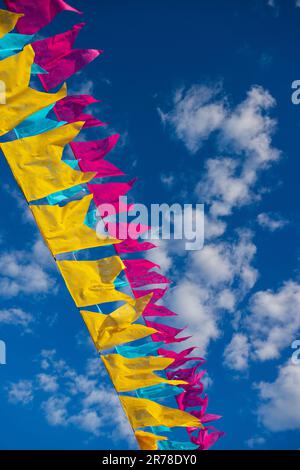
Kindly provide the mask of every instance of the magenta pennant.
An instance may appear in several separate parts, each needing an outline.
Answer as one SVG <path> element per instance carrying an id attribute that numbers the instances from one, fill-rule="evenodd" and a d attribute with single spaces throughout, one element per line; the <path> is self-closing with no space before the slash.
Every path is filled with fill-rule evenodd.
<path id="1" fill-rule="evenodd" d="M 198 434 L 197 437 L 193 436 L 191 436 L 191 442 L 199 446 L 199 450 L 207 450 L 221 438 L 226 433 L 218 431 L 215 431 L 209 434 L 207 429 L 201 429 Z"/>
<path id="2" fill-rule="evenodd" d="M 184 380 L 184 381 L 188 382 L 188 385 L 182 385 L 182 388 L 189 389 L 191 386 L 200 384 L 200 382 L 203 376 L 205 375 L 206 371 L 197 372 L 197 370 L 200 365 L 201 364 L 198 364 L 191 368 L 179 369 L 175 371 L 169 371 L 166 373 L 168 379 Z M 201 384 L 198 389 L 202 389 L 202 388 Z"/>
<path id="3" fill-rule="evenodd" d="M 48 74 L 40 74 L 39 77 L 46 91 L 48 91 L 57 86 L 73 75 L 75 73 L 91 62 L 99 56 L 103 51 L 94 49 L 75 49 L 58 60 L 56 64 L 50 64 L 45 68 L 48 72 Z"/>
<path id="4" fill-rule="evenodd" d="M 93 195 L 94 200 L 97 207 L 102 204 L 105 204 L 118 201 L 120 197 L 125 195 L 133 186 L 136 180 L 135 179 L 125 183 L 115 183 L 93 184 L 88 184 L 88 188 Z"/>
<path id="5" fill-rule="evenodd" d="M 144 259 L 136 259 L 132 260 L 123 260 L 126 268 L 126 274 L 130 283 L 133 288 L 154 284 L 167 283 L 167 284 L 171 282 L 170 280 L 161 274 L 155 271 L 149 271 L 155 268 L 160 268 L 160 266 L 148 260 Z"/>
<path id="6" fill-rule="evenodd" d="M 190 407 L 198 406 L 202 406 L 206 400 L 200 396 L 203 393 L 204 387 L 202 387 L 198 390 L 194 390 L 192 389 L 182 393 L 176 396 L 176 398 L 178 405 L 179 409 L 184 410 L 185 410 Z"/>
<path id="7" fill-rule="evenodd" d="M 149 316 L 168 317 L 177 316 L 177 314 L 166 307 L 161 305 L 157 305 L 152 303 L 149 303 L 143 312 L 143 317 Z"/>
<path id="8" fill-rule="evenodd" d="M 168 326 L 168 325 L 158 323 L 147 320 L 145 321 L 146 325 L 149 327 L 156 329 L 159 332 L 152 335 L 151 336 L 153 340 L 153 341 L 158 342 L 162 342 L 161 341 L 167 344 L 185 341 L 185 340 L 190 338 L 190 336 L 186 337 L 178 338 L 175 337 L 184 330 L 184 328 L 180 329 Z"/>
<path id="9" fill-rule="evenodd" d="M 53 18 L 61 11 L 72 11 L 81 14 L 81 12 L 67 4 L 64 0 L 4 0 L 9 10 L 18 13 L 24 13 L 24 17 L 20 18 L 16 27 L 18 32 L 22 34 L 26 34 L 30 35 L 35 33 L 45 26 L 50 23 Z"/>
<path id="10" fill-rule="evenodd" d="M 143 290 L 145 289 L 141 290 L 133 289 L 133 293 L 136 298 L 139 298 L 143 296 L 147 295 L 151 293 L 152 295 L 152 297 L 150 301 L 152 303 L 154 303 L 161 299 L 166 293 L 168 289 L 169 288 L 152 288 L 154 289 Z"/>
<path id="11" fill-rule="evenodd" d="M 201 361 L 202 365 L 205 361 L 205 359 L 201 357 L 186 357 L 197 348 L 193 347 L 188 349 L 187 349 L 178 353 L 174 351 L 166 350 L 162 348 L 158 349 L 158 353 L 163 356 L 169 358 L 173 358 L 174 362 L 169 366 L 169 368 L 174 369 L 183 365 L 187 362 L 190 361 Z"/>
<path id="12" fill-rule="evenodd" d="M 76 96 L 68 96 L 57 102 L 54 108 L 54 111 L 61 121 L 65 121 L 69 123 L 80 121 L 86 121 L 83 127 L 87 128 L 105 125 L 105 123 L 95 118 L 91 115 L 82 113 L 83 110 L 89 105 L 94 103 L 98 103 L 99 101 L 89 95 L 80 95 Z"/>
<path id="13" fill-rule="evenodd" d="M 39 77 L 44 87 L 47 91 L 55 87 L 70 77 L 101 54 L 103 51 L 92 49 L 72 49 L 75 39 L 85 23 L 81 23 L 76 25 L 70 30 L 52 37 L 37 41 L 32 45 L 35 52 L 35 62 L 49 73 L 45 74 L 40 74 Z"/>
<path id="14" fill-rule="evenodd" d="M 118 254 L 132 253 L 137 252 L 145 251 L 156 248 L 157 246 L 150 242 L 140 242 L 137 240 L 129 239 L 127 239 L 116 245 L 115 244 L 115 248 Z"/>
<path id="15" fill-rule="evenodd" d="M 47 70 L 47 69 L 51 63 L 58 63 L 61 57 L 65 56 L 66 54 L 70 52 L 80 30 L 84 27 L 85 23 L 80 23 L 73 26 L 71 30 L 43 39 L 31 43 L 35 53 L 35 61 L 38 65 Z"/>
<path id="16" fill-rule="evenodd" d="M 87 160 L 92 161 L 101 159 L 105 157 L 116 145 L 120 137 L 120 134 L 115 134 L 106 138 L 94 141 L 82 142 L 73 142 L 70 144 L 72 148 L 73 152 L 75 156 L 78 160 Z"/>
<path id="17" fill-rule="evenodd" d="M 108 217 L 112 217 L 118 214 L 126 212 L 127 213 L 134 208 L 134 204 L 129 204 L 125 203 L 121 198 L 119 201 L 114 201 L 107 204 L 99 205 L 98 209 L 100 217 L 104 219 Z M 117 245 L 121 245 L 121 243 Z"/>
<path id="18" fill-rule="evenodd" d="M 93 161 L 83 160 L 79 160 L 78 162 L 80 169 L 84 172 L 94 172 L 96 173 L 95 177 L 97 178 L 104 177 L 121 176 L 125 174 L 117 167 L 111 163 L 105 160 Z"/>
<path id="19" fill-rule="evenodd" d="M 107 232 L 113 237 L 122 240 L 130 238 L 134 240 L 140 237 L 144 233 L 149 231 L 149 227 L 141 224 L 134 224 L 133 222 L 129 223 L 121 222 L 122 223 L 117 223 L 109 221 L 104 221 Z"/>

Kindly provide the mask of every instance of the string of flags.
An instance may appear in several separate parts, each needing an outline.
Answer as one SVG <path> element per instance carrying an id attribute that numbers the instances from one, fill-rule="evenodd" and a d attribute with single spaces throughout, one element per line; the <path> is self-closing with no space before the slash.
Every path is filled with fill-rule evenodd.
<path id="1" fill-rule="evenodd" d="M 118 143 L 119 134 L 93 141 L 79 140 L 83 129 L 104 126 L 104 122 L 84 112 L 85 108 L 99 101 L 90 95 L 69 95 L 65 81 L 100 55 L 103 51 L 96 49 L 74 49 L 73 45 L 85 23 L 75 24 L 71 30 L 43 39 L 36 39 L 36 34 L 62 11 L 82 14 L 63 0 L 4 0 L 8 10 L 0 10 L 0 80 L 5 93 L 0 120 L 1 150 L 31 210 L 35 220 L 90 334 L 96 348 L 114 386 L 134 433 L 139 447 L 144 450 L 208 449 L 224 434 L 209 424 L 222 416 L 207 413 L 208 398 L 204 391 L 203 378 L 205 371 L 201 368 L 205 361 L 195 353 L 193 347 L 179 351 L 171 346 L 185 341 L 188 337 L 182 335 L 183 330 L 165 323 L 177 314 L 161 303 L 171 281 L 159 272 L 159 265 L 143 258 L 130 257 L 155 248 L 154 244 L 129 236 L 127 223 L 107 223 L 111 214 L 101 212 L 101 204 L 109 203 L 120 212 L 130 212 L 132 204 L 119 204 L 119 197 L 127 194 L 136 180 L 126 182 L 110 181 L 117 176 L 124 176 L 123 171 L 105 159 Z M 98 259 L 89 259 L 89 249 L 112 250 Z M 30 86 L 32 76 L 38 77 L 42 91 Z M 186 428 L 186 437 L 179 442 L 176 428 Z M 96 227 L 100 220 L 106 230 L 102 235 Z M 124 239 L 119 233 L 125 230 L 128 236 Z M 150 227 L 139 227 L 140 234 Z M 65 158 L 67 148 L 72 158 Z M 86 253 L 82 260 L 78 254 Z"/>

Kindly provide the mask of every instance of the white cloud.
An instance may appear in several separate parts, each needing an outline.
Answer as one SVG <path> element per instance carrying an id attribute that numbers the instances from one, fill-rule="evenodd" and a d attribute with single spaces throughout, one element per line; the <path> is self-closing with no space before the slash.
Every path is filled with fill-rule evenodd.
<path id="1" fill-rule="evenodd" d="M 250 313 L 246 320 L 248 327 L 249 335 L 254 356 L 261 361 L 279 358 L 282 350 L 290 345 L 297 335 L 300 328 L 300 285 L 292 281 L 289 281 L 275 292 L 270 290 L 266 291 L 260 291 L 254 294 L 250 301 Z"/>
<path id="2" fill-rule="evenodd" d="M 173 101 L 173 110 L 167 113 L 165 113 L 159 109 L 160 118 L 164 124 L 168 124 L 175 132 L 176 137 L 183 142 L 191 153 L 196 153 L 200 148 L 202 144 L 210 135 L 214 131 L 219 128 L 226 115 L 225 103 L 222 97 L 219 97 L 220 91 L 220 86 L 210 87 L 202 85 L 194 85 L 186 90 L 182 88 L 176 91 Z"/>
<path id="3" fill-rule="evenodd" d="M 12 325 L 17 326 L 21 326 L 27 329 L 33 321 L 33 317 L 32 314 L 28 313 L 23 310 L 19 308 L 8 308 L 10 309 L 6 309 L 0 310 L 0 324 Z"/>
<path id="4" fill-rule="evenodd" d="M 277 377 L 273 383 L 262 382 L 257 385 L 262 403 L 258 409 L 258 416 L 265 427 L 274 432 L 279 432 L 300 429 L 300 367 L 288 363 L 279 368 L 279 372 Z"/>
<path id="5" fill-rule="evenodd" d="M 34 397 L 33 394 L 33 385 L 31 381 L 25 380 L 20 380 L 20 381 L 10 384 L 8 391 L 8 401 L 13 404 L 18 404 L 26 405 L 32 401 Z"/>
<path id="6" fill-rule="evenodd" d="M 39 402 L 48 424 L 52 426 L 75 427 L 94 436 L 98 436 L 105 432 L 107 436 L 114 440 L 127 439 L 133 446 L 135 441 L 130 426 L 121 406 L 120 402 L 112 387 L 107 384 L 103 385 L 99 379 L 104 374 L 103 367 L 98 375 L 96 362 L 100 365 L 100 358 L 92 358 L 86 362 L 85 374 L 80 373 L 68 365 L 64 360 L 57 358 L 56 350 L 42 350 L 40 357 L 39 366 L 41 370 L 35 375 L 31 381 L 21 380 L 16 383 L 11 383 L 8 389 L 8 398 L 11 403 L 26 405 L 34 400 Z"/>
<path id="7" fill-rule="evenodd" d="M 69 397 L 63 396 L 52 396 L 42 403 L 41 407 L 45 414 L 47 421 L 50 425 L 57 426 L 67 426 L 68 422 L 68 416 L 67 405 L 70 401 Z"/>
<path id="8" fill-rule="evenodd" d="M 48 272 L 48 268 L 53 269 L 54 261 L 47 257 L 41 246 L 41 242 L 37 241 L 33 246 L 31 250 L 15 251 L 4 252 L 0 253 L 0 287 L 1 297 L 10 298 L 16 297 L 22 294 L 28 295 L 37 294 L 45 294 L 51 292 L 53 295 L 56 291 L 54 278 Z"/>
<path id="9" fill-rule="evenodd" d="M 265 444 L 266 440 L 264 437 L 260 436 L 255 436 L 250 438 L 246 441 L 246 445 L 251 449 L 254 449 L 261 446 Z"/>
<path id="10" fill-rule="evenodd" d="M 58 390 L 59 386 L 57 382 L 57 378 L 54 376 L 49 375 L 44 373 L 37 374 L 37 378 L 39 386 L 43 391 L 48 392 L 55 392 Z"/>
<path id="11" fill-rule="evenodd" d="M 244 370 L 248 367 L 249 353 L 249 345 L 248 338 L 242 334 L 238 333 L 233 336 L 231 341 L 224 351 L 224 357 L 225 363 L 229 368 L 240 371 Z"/>
<path id="12" fill-rule="evenodd" d="M 255 284 L 258 274 L 252 264 L 256 249 L 251 239 L 252 233 L 245 231 L 240 232 L 235 242 L 221 242 L 208 244 L 200 251 L 190 253 L 187 258 L 186 269 L 171 292 L 167 300 L 172 308 L 180 314 L 177 320 L 182 326 L 189 325 L 185 333 L 193 335 L 193 342 L 200 348 L 203 355 L 211 341 L 217 339 L 221 333 L 219 326 L 224 314 L 228 312 L 234 316 L 237 304 L 249 291 Z"/>
<path id="13" fill-rule="evenodd" d="M 259 225 L 263 228 L 268 230 L 272 232 L 279 230 L 285 227 L 288 223 L 288 221 L 277 214 L 267 213 L 260 213 L 257 218 Z"/>
<path id="14" fill-rule="evenodd" d="M 175 179 L 174 175 L 170 174 L 171 175 L 167 175 L 163 174 L 164 175 L 161 175 L 160 179 L 163 185 L 167 187 L 167 188 L 171 188 L 174 185 Z"/>

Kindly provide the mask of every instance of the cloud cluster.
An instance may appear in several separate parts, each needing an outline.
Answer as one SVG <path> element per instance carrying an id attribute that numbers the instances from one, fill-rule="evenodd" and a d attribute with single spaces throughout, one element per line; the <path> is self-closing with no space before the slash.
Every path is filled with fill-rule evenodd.
<path id="1" fill-rule="evenodd" d="M 30 250 L 15 250 L 0 252 L 0 296 L 7 299 L 14 298 L 20 295 L 46 294 L 50 292 L 53 294 L 56 290 L 55 285 L 55 280 L 53 270 L 55 266 L 53 261 L 47 249 L 39 238 L 32 246 Z"/>
<path id="2" fill-rule="evenodd" d="M 262 403 L 258 409 L 258 414 L 261 421 L 265 427 L 274 432 L 300 429 L 300 396 L 299 392 L 300 386 L 300 367 L 287 363 L 279 368 L 278 375 L 274 382 L 262 382 L 257 385 Z"/>
<path id="3" fill-rule="evenodd" d="M 73 426 L 93 436 L 97 437 L 104 434 L 111 439 L 118 440 L 122 439 L 134 444 L 133 434 L 116 394 L 112 388 L 106 383 L 102 385 L 98 378 L 103 377 L 104 371 L 100 363 L 100 358 L 94 358 L 87 361 L 84 373 L 80 373 L 70 366 L 63 360 L 58 358 L 55 350 L 43 350 L 40 355 L 39 370 L 32 380 L 20 380 L 14 383 L 10 383 L 7 392 L 9 402 L 13 404 L 26 405 L 34 401 L 39 403 L 49 425 L 65 427 Z"/>

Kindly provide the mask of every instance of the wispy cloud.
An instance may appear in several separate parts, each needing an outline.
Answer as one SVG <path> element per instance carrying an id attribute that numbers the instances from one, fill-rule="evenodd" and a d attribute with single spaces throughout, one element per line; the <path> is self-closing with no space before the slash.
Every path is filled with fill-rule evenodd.
<path id="1" fill-rule="evenodd" d="M 103 373 L 103 368 L 100 368 L 100 358 L 91 358 L 86 364 L 84 373 L 80 373 L 68 365 L 65 360 L 58 358 L 55 350 L 43 350 L 40 355 L 39 366 L 39 371 L 33 376 L 32 380 L 22 380 L 8 385 L 8 399 L 10 403 L 26 406 L 33 401 L 39 404 L 49 425 L 65 427 L 73 426 L 93 436 L 104 434 L 114 440 L 128 440 L 133 446 L 134 442 L 133 434 L 118 398 L 113 389 L 106 382 L 105 386 L 98 381 Z"/>
<path id="2" fill-rule="evenodd" d="M 288 221 L 278 214 L 270 213 L 260 213 L 257 218 L 259 225 L 263 228 L 272 232 L 279 230 L 283 228 L 288 225 Z"/>

